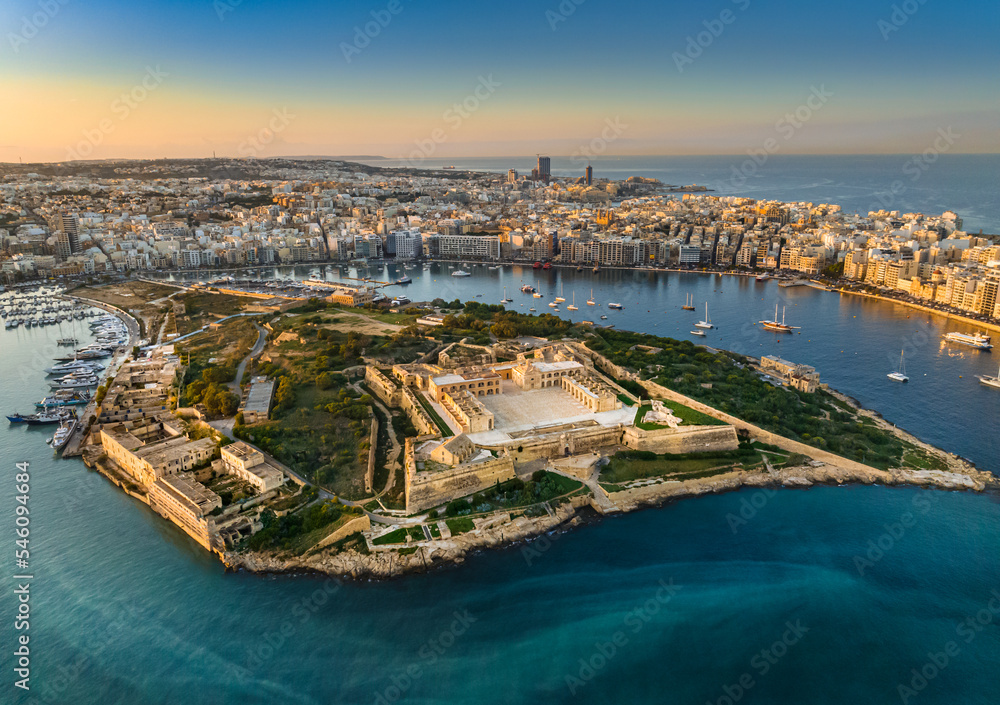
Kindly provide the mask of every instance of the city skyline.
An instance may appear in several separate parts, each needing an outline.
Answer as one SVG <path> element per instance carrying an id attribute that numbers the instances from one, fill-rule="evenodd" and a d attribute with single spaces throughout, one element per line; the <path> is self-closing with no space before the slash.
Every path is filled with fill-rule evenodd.
<path id="1" fill-rule="evenodd" d="M 954 153 L 1000 152 L 996 123 L 1000 112 L 989 72 L 999 56 L 989 34 L 1000 12 L 994 3 L 970 2 L 958 7 L 919 1 L 870 5 L 856 0 L 833 7 L 776 6 L 753 0 L 727 0 L 711 7 L 638 2 L 626 11 L 590 0 L 468 8 L 449 1 L 426 7 L 399 0 L 360 6 L 339 2 L 294 7 L 256 6 L 236 0 L 130 6 L 115 0 L 84 6 L 65 1 L 15 0 L 1 9 L 0 85 L 8 107 L 0 121 L 0 161 L 224 156 L 377 155 L 393 159 L 575 154 L 599 138 L 605 155 L 744 154 L 772 143 L 781 154 L 916 153 L 928 148 L 940 128 L 962 134 Z"/>

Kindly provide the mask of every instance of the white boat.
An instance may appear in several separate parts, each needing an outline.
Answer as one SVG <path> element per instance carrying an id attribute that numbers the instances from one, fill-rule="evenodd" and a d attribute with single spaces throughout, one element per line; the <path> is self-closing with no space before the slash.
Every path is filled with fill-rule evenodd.
<path id="1" fill-rule="evenodd" d="M 905 374 L 904 354 L 901 350 L 901 355 L 898 369 L 895 371 L 887 374 L 887 377 L 892 380 L 903 383 L 908 382 L 909 378 Z"/>
<path id="2" fill-rule="evenodd" d="M 608 317 L 605 315 L 601 315 L 600 318 L 602 320 L 607 320 Z"/>
<path id="3" fill-rule="evenodd" d="M 707 335 L 704 331 L 700 330 L 692 330 L 689 334 L 701 337 L 706 337 Z"/>
<path id="4" fill-rule="evenodd" d="M 508 297 L 506 291 L 507 293 L 506 287 L 504 287 L 504 294 L 503 298 L 500 303 L 504 304 L 511 303 L 513 300 Z"/>
<path id="5" fill-rule="evenodd" d="M 978 349 L 987 350 L 992 348 L 991 338 L 982 333 L 978 332 L 972 335 L 956 332 L 946 333 L 944 337 L 947 342 L 965 345 Z"/>
<path id="6" fill-rule="evenodd" d="M 586 302 L 588 306 L 596 306 L 597 304 L 593 297 L 593 290 L 592 288 L 590 297 Z"/>
<path id="7" fill-rule="evenodd" d="M 977 377 L 982 385 L 1000 389 L 1000 370 L 998 370 L 998 375 L 996 376 L 978 375 Z"/>
<path id="8" fill-rule="evenodd" d="M 452 276 L 455 277 L 470 277 L 471 275 L 470 273 L 463 270 L 457 270 L 453 272 L 452 271 Z"/>
<path id="9" fill-rule="evenodd" d="M 705 307 L 706 312 L 705 315 L 705 319 L 694 324 L 697 328 L 706 329 L 711 329 L 715 326 L 711 323 L 708 308 L 708 302 L 706 302 Z"/>
<path id="10" fill-rule="evenodd" d="M 623 310 L 624 306 L 622 304 L 613 302 L 609 302 L 608 307 L 609 309 L 618 310 Z"/>
<path id="11" fill-rule="evenodd" d="M 542 298 L 543 296 L 542 294 L 538 292 L 534 292 L 533 295 L 534 298 Z"/>
<path id="12" fill-rule="evenodd" d="M 566 300 L 563 295 L 562 296 L 563 292 L 562 283 L 560 286 L 560 295 L 553 300 L 557 303 L 561 303 L 566 301 Z"/>
<path id="13" fill-rule="evenodd" d="M 573 293 L 573 302 L 568 307 L 567 305 L 567 310 L 573 311 L 577 311 L 579 309 L 578 308 L 575 304 L 575 290 Z"/>
<path id="14" fill-rule="evenodd" d="M 65 446 L 76 427 L 78 422 L 76 416 L 68 418 L 61 422 L 58 428 L 51 439 L 47 443 L 55 450 L 60 450 Z"/>

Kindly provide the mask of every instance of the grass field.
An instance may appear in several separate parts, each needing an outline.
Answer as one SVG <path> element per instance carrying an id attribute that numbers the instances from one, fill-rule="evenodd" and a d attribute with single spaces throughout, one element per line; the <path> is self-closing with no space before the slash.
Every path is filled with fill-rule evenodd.
<path id="1" fill-rule="evenodd" d="M 666 477 L 679 480 L 692 479 L 726 471 L 739 465 L 746 469 L 762 465 L 761 455 L 758 451 L 751 449 L 741 449 L 734 451 L 727 451 L 679 455 L 662 455 L 649 458 L 630 457 L 629 453 L 619 453 L 611 458 L 609 464 L 602 469 L 600 476 L 601 483 L 620 484 L 656 477 Z"/>
<path id="2" fill-rule="evenodd" d="M 676 417 L 681 419 L 683 426 L 701 426 L 726 425 L 725 422 L 674 401 L 663 400 L 664 406 L 670 409 Z M 640 420 L 651 410 L 652 406 L 647 404 L 639 407 L 635 419 L 635 425 L 644 430 L 654 430 L 669 427 L 664 424 L 644 423 Z"/>

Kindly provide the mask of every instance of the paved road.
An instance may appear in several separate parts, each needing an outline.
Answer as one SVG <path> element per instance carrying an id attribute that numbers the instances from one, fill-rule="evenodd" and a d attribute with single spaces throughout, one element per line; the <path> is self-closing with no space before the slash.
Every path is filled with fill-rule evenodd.
<path id="1" fill-rule="evenodd" d="M 248 355 L 241 361 L 237 369 L 234 381 L 229 384 L 230 389 L 234 392 L 240 394 L 240 383 L 243 377 L 247 364 L 262 353 L 266 344 L 266 339 L 267 331 L 261 327 L 257 323 L 253 323 L 258 332 L 258 338 Z"/>

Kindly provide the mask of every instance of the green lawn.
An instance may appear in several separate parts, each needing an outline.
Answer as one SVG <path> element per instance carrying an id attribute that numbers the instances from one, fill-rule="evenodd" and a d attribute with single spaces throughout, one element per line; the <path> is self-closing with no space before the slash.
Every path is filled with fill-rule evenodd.
<path id="1" fill-rule="evenodd" d="M 587 347 L 607 357 L 611 362 L 638 373 L 643 377 L 719 410 L 783 436 L 882 469 L 900 465 L 905 447 L 902 441 L 891 433 L 872 424 L 823 389 L 811 394 L 791 389 L 773 387 L 762 380 L 747 357 L 730 352 L 705 350 L 690 342 L 626 331 L 599 329 L 586 342 Z M 653 356 L 633 348 L 638 344 L 661 348 L 661 352 Z"/>
<path id="2" fill-rule="evenodd" d="M 405 543 L 408 533 L 406 528 L 400 528 L 377 538 L 372 541 L 373 545 L 385 545 Z"/>
<path id="3" fill-rule="evenodd" d="M 741 449 L 734 451 L 726 451 L 677 455 L 660 455 L 651 457 L 633 452 L 620 452 L 611 458 L 609 464 L 602 469 L 600 476 L 600 482 L 610 484 L 618 484 L 655 477 L 667 477 L 680 480 L 696 478 L 727 471 L 737 465 L 747 468 L 762 464 L 760 453 L 752 449 Z"/>
<path id="4" fill-rule="evenodd" d="M 694 426 L 728 425 L 725 422 L 676 402 L 663 399 L 663 404 L 673 412 L 682 421 L 681 425 Z M 655 430 L 670 427 L 664 424 L 643 423 L 642 419 L 652 408 L 650 404 L 640 406 L 637 410 L 635 418 L 635 425 L 644 430 Z"/>
<path id="5" fill-rule="evenodd" d="M 414 393 L 421 405 L 428 413 L 446 439 L 454 435 L 453 431 L 451 429 L 436 412 L 434 409 L 424 397 L 422 393 L 418 391 L 414 392 Z"/>
<path id="6" fill-rule="evenodd" d="M 445 520 L 453 536 L 472 531 L 475 528 L 473 520 L 467 517 L 459 517 Z"/>

